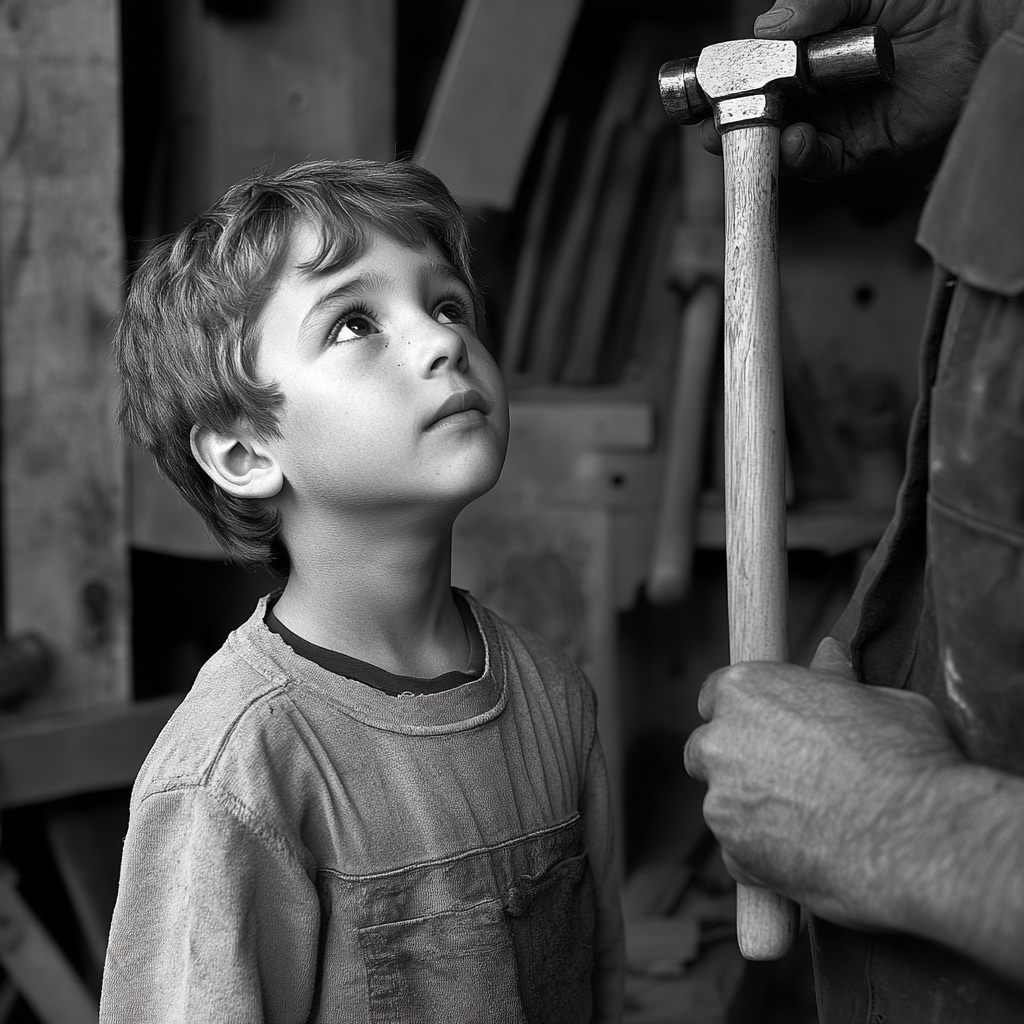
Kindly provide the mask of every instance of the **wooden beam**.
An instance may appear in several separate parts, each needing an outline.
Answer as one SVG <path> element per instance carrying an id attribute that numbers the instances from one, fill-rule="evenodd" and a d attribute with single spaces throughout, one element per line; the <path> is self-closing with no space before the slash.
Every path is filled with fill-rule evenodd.
<path id="1" fill-rule="evenodd" d="M 650 69 L 658 38 L 653 28 L 643 27 L 632 30 L 625 40 L 589 141 L 580 177 L 571 200 L 571 210 L 561 235 L 537 305 L 526 378 L 539 383 L 549 383 L 557 378 L 571 328 L 571 316 L 576 308 L 579 286 L 586 264 L 607 171 L 622 127 L 635 121 L 642 113 L 649 91 Z"/>
<path id="2" fill-rule="evenodd" d="M 6 973 L 42 1024 L 96 1024 L 98 1017 L 97 1001 L 68 962 L 63 953 L 16 889 L 16 878 L 12 869 L 5 864 L 0 866 L 0 960 Z"/>
<path id="3" fill-rule="evenodd" d="M 37 702 L 46 708 L 77 708 L 125 698 L 129 691 L 128 585 L 123 450 L 118 446 L 114 418 L 117 384 L 110 354 L 111 325 L 119 309 L 124 271 L 119 189 L 121 141 L 117 3 L 112 0 L 39 0 L 0 5 L 0 302 L 2 373 L 3 552 L 5 623 L 8 634 L 37 630 L 57 652 L 56 672 Z"/>
<path id="4" fill-rule="evenodd" d="M 13 717 L 0 723 L 0 807 L 6 808 L 57 799 L 78 794 L 131 786 L 144 760 L 160 731 L 180 701 L 180 695 L 147 701 L 115 705 L 67 714 L 32 717 Z"/>

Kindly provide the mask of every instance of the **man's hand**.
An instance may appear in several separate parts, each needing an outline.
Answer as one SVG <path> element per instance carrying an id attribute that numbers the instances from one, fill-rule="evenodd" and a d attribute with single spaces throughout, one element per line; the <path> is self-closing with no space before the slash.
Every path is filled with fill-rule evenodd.
<path id="1" fill-rule="evenodd" d="M 855 681 L 845 650 L 834 639 L 825 638 L 809 670 L 780 663 L 743 663 L 713 673 L 702 687 L 698 709 L 707 723 L 693 732 L 684 751 L 688 772 L 708 783 L 704 817 L 721 842 L 728 867 L 738 881 L 768 887 L 800 903 L 817 916 L 851 927 L 907 932 L 945 944 L 1024 984 L 1024 791 L 1024 779 L 966 761 L 955 746 L 936 707 L 923 696 L 909 692 L 865 686 Z"/>
<path id="2" fill-rule="evenodd" d="M 710 784 L 704 808 L 706 820 L 721 842 L 729 868 L 739 881 L 771 887 L 836 923 L 882 928 L 895 926 L 886 851 L 887 839 L 914 819 L 938 773 L 961 760 L 934 705 L 918 694 L 864 686 L 856 683 L 842 647 L 830 637 L 823 642 L 811 670 L 778 663 L 743 663 L 711 674 L 701 692 L 698 709 L 708 723 L 693 732 L 685 750 L 687 771 Z"/>
<path id="3" fill-rule="evenodd" d="M 952 129 L 984 52 L 1010 23 L 1021 0 L 779 0 L 772 9 L 755 20 L 754 33 L 759 38 L 799 39 L 845 27 L 876 24 L 885 29 L 893 42 L 897 74 L 889 84 L 813 97 L 791 97 L 787 112 L 790 123 L 782 133 L 780 153 L 782 171 L 817 180 L 852 170 L 871 158 L 902 155 L 942 138 Z M 712 122 L 702 125 L 702 143 L 711 150 L 720 152 L 721 146 Z"/>

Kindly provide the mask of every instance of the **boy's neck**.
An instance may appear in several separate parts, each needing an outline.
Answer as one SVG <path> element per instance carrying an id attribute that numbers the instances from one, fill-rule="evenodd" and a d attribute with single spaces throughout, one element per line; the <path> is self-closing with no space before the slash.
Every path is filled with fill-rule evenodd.
<path id="1" fill-rule="evenodd" d="M 398 675 L 430 678 L 454 669 L 463 671 L 469 663 L 469 646 L 462 619 L 451 595 L 451 529 L 439 535 L 430 531 L 420 535 L 410 530 L 372 531 L 372 538 L 348 535 L 333 545 L 322 545 L 322 536 L 309 552 L 289 542 L 291 569 L 286 586 L 275 607 L 275 614 L 288 629 L 315 645 L 343 653 Z"/>

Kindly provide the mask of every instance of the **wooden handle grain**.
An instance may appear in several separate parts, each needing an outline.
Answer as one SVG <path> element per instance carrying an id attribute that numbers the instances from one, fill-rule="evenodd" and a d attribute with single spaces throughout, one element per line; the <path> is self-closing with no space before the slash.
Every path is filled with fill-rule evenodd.
<path id="1" fill-rule="evenodd" d="M 730 646 L 730 661 L 784 661 L 787 657 L 787 580 L 785 499 L 786 449 L 783 407 L 778 250 L 778 127 L 757 125 L 726 132 L 722 135 L 725 179 L 726 244 L 725 283 L 725 393 L 726 539 Z M 787 954 L 797 931 L 799 907 L 772 892 L 740 886 L 738 900 L 737 928 L 741 952 L 751 960 L 775 960 Z"/>

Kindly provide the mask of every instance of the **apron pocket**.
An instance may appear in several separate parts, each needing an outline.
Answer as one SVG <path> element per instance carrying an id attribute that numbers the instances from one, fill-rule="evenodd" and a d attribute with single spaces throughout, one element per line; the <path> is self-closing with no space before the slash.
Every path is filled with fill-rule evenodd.
<path id="1" fill-rule="evenodd" d="M 508 889 L 506 907 L 519 966 L 520 990 L 528 1024 L 585 1024 L 591 1020 L 592 1000 L 593 944 L 596 896 L 592 873 L 585 853 L 559 861 L 541 875 L 520 877 Z"/>
<path id="2" fill-rule="evenodd" d="M 367 974 L 370 1024 L 526 1024 L 519 1004 L 514 950 L 501 903 L 489 901 L 464 910 L 359 928 L 358 934 Z"/>

